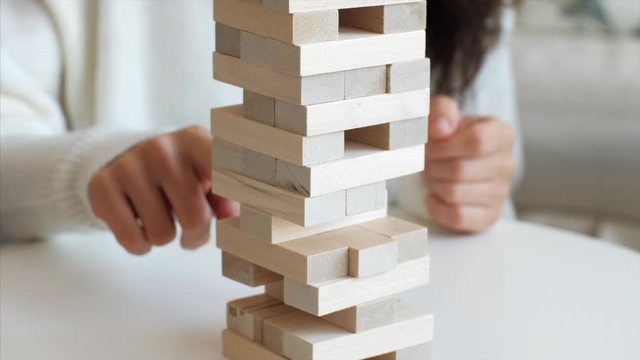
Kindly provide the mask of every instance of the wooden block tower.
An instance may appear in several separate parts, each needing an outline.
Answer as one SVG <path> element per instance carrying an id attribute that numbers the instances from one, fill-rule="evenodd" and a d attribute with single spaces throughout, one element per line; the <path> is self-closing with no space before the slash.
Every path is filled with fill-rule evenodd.
<path id="1" fill-rule="evenodd" d="M 227 328 L 223 333 L 224 355 L 233 360 L 290 359 L 426 359 L 433 331 L 432 317 L 396 298 L 396 294 L 428 283 L 427 229 L 387 215 L 386 180 L 423 171 L 429 98 L 429 62 L 425 55 L 426 2 L 422 0 L 215 0 L 216 48 L 214 55 L 214 78 L 244 88 L 243 105 L 212 109 L 213 153 L 213 193 L 241 202 L 241 216 L 217 222 L 217 245 L 223 252 L 223 275 L 252 287 L 265 286 L 266 293 L 229 302 L 227 312 Z"/>

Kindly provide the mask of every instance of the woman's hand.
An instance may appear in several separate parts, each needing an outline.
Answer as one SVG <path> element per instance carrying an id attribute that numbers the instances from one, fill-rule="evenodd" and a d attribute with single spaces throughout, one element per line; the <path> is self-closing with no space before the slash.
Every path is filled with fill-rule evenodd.
<path id="1" fill-rule="evenodd" d="M 486 229 L 499 219 L 504 202 L 510 195 L 510 180 L 516 169 L 516 164 L 513 154 L 514 132 L 505 122 L 493 117 L 469 116 L 461 114 L 455 100 L 448 97 L 436 97 L 431 99 L 431 111 L 429 119 L 429 141 L 426 147 L 426 170 L 425 181 L 429 191 L 427 206 L 431 217 L 440 224 L 457 231 L 468 232 L 478 232 Z"/>
<path id="2" fill-rule="evenodd" d="M 232 216 L 238 213 L 238 205 L 231 201 L 211 194 L 211 136 L 206 128 L 194 126 L 152 138 L 139 144 L 117 158 L 92 177 L 88 189 L 90 202 L 94 213 L 108 225 L 121 245 L 132 254 L 141 255 L 150 251 L 152 246 L 160 246 L 171 242 L 176 236 L 175 218 L 181 223 L 182 231 L 181 246 L 188 249 L 194 249 L 208 242 L 211 221 L 214 215 L 220 218 Z"/>

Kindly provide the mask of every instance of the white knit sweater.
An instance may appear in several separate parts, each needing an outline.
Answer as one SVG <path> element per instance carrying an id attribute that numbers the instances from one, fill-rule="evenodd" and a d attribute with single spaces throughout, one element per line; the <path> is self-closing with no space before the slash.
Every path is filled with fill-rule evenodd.
<path id="1" fill-rule="evenodd" d="M 193 124 L 208 125 L 209 108 L 242 102 L 240 89 L 211 80 L 211 56 L 214 46 L 214 29 L 211 0 L 152 1 L 118 0 L 73 1 L 69 0 L 2 0 L 0 4 L 1 62 L 0 88 L 1 92 L 0 233 L 11 238 L 39 237 L 99 225 L 91 212 L 87 197 L 87 185 L 92 175 L 109 161 L 141 140 L 161 131 Z M 482 111 L 492 111 L 488 104 Z"/>

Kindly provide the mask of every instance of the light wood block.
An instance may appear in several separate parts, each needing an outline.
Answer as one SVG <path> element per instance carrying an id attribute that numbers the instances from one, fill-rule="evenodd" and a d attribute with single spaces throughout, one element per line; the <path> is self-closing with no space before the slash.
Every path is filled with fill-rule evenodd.
<path id="1" fill-rule="evenodd" d="M 239 58 L 241 54 L 240 47 L 241 46 L 240 35 L 241 31 L 240 30 L 220 23 L 216 23 L 215 27 L 216 37 L 216 51 L 220 53 Z"/>
<path id="2" fill-rule="evenodd" d="M 367 7 L 394 4 L 425 1 L 423 0 L 262 0 L 262 5 L 268 8 L 280 11 L 286 13 L 296 13 L 307 12 L 331 9 L 342 9 L 362 7 Z"/>
<path id="3" fill-rule="evenodd" d="M 224 252 L 222 254 L 222 270 L 223 276 L 252 287 L 261 286 L 276 281 L 282 280 L 282 276 L 231 254 Z"/>
<path id="4" fill-rule="evenodd" d="M 392 150 L 424 144 L 427 142 L 428 134 L 427 118 L 418 118 L 399 121 L 362 128 L 349 130 L 344 133 L 347 140 L 354 141 L 383 149 Z"/>
<path id="5" fill-rule="evenodd" d="M 393 270 L 397 266 L 398 252 L 398 243 L 386 237 L 370 238 L 362 241 L 358 244 L 350 244 L 348 252 L 349 275 L 356 278 L 362 278 L 371 276 Z"/>
<path id="6" fill-rule="evenodd" d="M 340 279 L 311 284 L 304 284 L 293 279 L 285 277 L 284 287 L 285 303 L 309 313 L 318 316 L 324 315 L 351 307 L 361 303 L 392 295 L 427 284 L 429 279 L 429 257 L 424 257 L 398 264 L 394 270 L 381 274 L 364 278 L 345 277 Z"/>
<path id="7" fill-rule="evenodd" d="M 248 90 L 243 90 L 243 114 L 245 118 L 262 123 L 269 126 L 275 126 L 275 98 L 265 96 Z"/>
<path id="8" fill-rule="evenodd" d="M 344 71 L 303 77 L 284 73 L 268 69 L 243 60 L 219 53 L 214 53 L 213 60 L 215 65 L 213 71 L 215 79 L 224 82 L 258 93 L 294 104 L 308 105 L 341 100 L 344 98 Z"/>
<path id="9" fill-rule="evenodd" d="M 351 332 L 361 332 L 395 323 L 396 315 L 396 307 L 397 299 L 394 297 L 386 297 L 357 305 L 331 314 L 324 315 L 322 319 Z"/>
<path id="10" fill-rule="evenodd" d="M 387 66 L 387 93 L 399 93 L 428 88 L 430 83 L 430 60 L 426 58 L 421 59 L 391 64 Z"/>
<path id="11" fill-rule="evenodd" d="M 253 236 L 258 240 L 273 244 L 281 243 L 317 234 L 362 223 L 368 221 L 385 217 L 387 213 L 386 206 L 378 210 L 370 211 L 348 215 L 343 219 L 313 226 L 304 227 L 243 204 L 241 207 L 240 222 L 240 228 L 245 232 Z M 355 207 L 352 203 L 352 214 L 356 211 Z"/>
<path id="12" fill-rule="evenodd" d="M 315 283 L 347 276 L 350 272 L 350 261 L 354 262 L 359 265 L 363 275 L 378 271 L 387 271 L 397 260 L 397 243 L 386 236 L 355 226 L 339 229 L 280 244 L 269 244 L 259 241 L 239 229 L 239 218 L 234 218 L 217 221 L 217 246 L 224 251 L 254 264 L 302 283 Z M 349 255 L 350 248 L 357 250 L 356 255 Z"/>
<path id="13" fill-rule="evenodd" d="M 421 258 L 427 255 L 428 229 L 419 225 L 394 217 L 389 216 L 387 217 L 371 221 L 358 225 L 369 230 L 391 238 L 398 242 L 398 263 L 400 263 L 416 259 Z"/>
<path id="14" fill-rule="evenodd" d="M 227 308 L 227 325 L 229 329 L 248 338 L 258 343 L 262 343 L 263 327 L 263 321 L 268 318 L 299 310 L 293 308 L 262 294 L 245 298 L 235 300 L 228 303 Z M 262 298 L 266 299 L 263 302 L 257 303 Z"/>
<path id="15" fill-rule="evenodd" d="M 220 169 L 229 171 L 240 174 L 265 183 L 275 185 L 276 175 L 276 159 L 258 152 L 250 150 L 222 140 L 218 138 L 214 138 L 212 142 L 212 165 L 214 169 Z"/>
<path id="16" fill-rule="evenodd" d="M 340 29 L 339 40 L 299 45 L 289 44 L 252 33 L 242 31 L 241 38 L 241 58 L 246 61 L 268 69 L 293 75 L 308 76 L 376 66 L 424 58 L 425 54 L 425 30 L 391 34 L 375 34 L 360 29 L 344 27 Z"/>
<path id="17" fill-rule="evenodd" d="M 237 105 L 228 107 L 213 109 L 212 114 L 212 131 L 215 137 L 266 155 L 300 165 L 311 165 L 344 158 L 345 145 L 344 132 L 331 133 L 314 136 L 304 136 L 249 120 L 243 117 L 241 106 Z"/>
<path id="18" fill-rule="evenodd" d="M 423 89 L 415 91 L 393 94 L 386 94 L 305 106 L 298 105 L 285 101 L 276 101 L 276 127 L 306 136 L 310 136 L 359 128 L 414 118 L 427 118 L 429 111 L 429 89 Z"/>
<path id="19" fill-rule="evenodd" d="M 387 204 L 387 199 L 386 182 L 379 182 L 358 187 L 346 190 L 346 212 L 347 216 L 374 211 L 380 209 L 386 208 Z"/>
<path id="20" fill-rule="evenodd" d="M 409 3 L 358 8 L 340 10 L 340 26 L 344 25 L 351 26 L 377 33 L 397 33 L 421 30 L 426 30 L 426 2 Z"/>
<path id="21" fill-rule="evenodd" d="M 345 71 L 345 99 L 350 99 L 369 96 L 378 95 L 386 93 L 387 79 L 387 65 L 382 65 L 380 66 L 369 67 L 350 70 Z"/>
<path id="22" fill-rule="evenodd" d="M 344 191 L 337 192 L 311 198 L 302 196 L 298 194 L 237 174 L 215 169 L 212 173 L 212 192 L 219 195 L 261 210 L 265 212 L 285 219 L 301 226 L 309 226 L 323 224 L 342 219 L 346 216 L 346 196 Z"/>
<path id="23" fill-rule="evenodd" d="M 215 0 L 214 5 L 214 21 L 242 30 L 251 32 L 289 43 L 299 44 L 312 42 L 336 40 L 338 36 L 338 11 L 329 9 L 310 13 L 290 15 L 264 8 L 258 0 Z"/>
<path id="24" fill-rule="evenodd" d="M 279 350 L 286 357 L 293 359 L 360 359 L 420 344 L 431 340 L 433 336 L 433 319 L 431 315 L 427 315 L 405 303 L 398 303 L 396 321 L 389 325 L 361 332 L 351 333 L 321 319 L 302 312 L 292 312 L 265 320 L 264 325 L 264 338 L 272 339 L 267 347 Z"/>
<path id="25" fill-rule="evenodd" d="M 423 145 L 394 150 L 380 150 L 363 144 L 348 142 L 345 148 L 345 159 L 308 166 L 295 165 L 278 159 L 276 163 L 276 182 L 278 186 L 308 196 L 317 196 L 357 187 L 423 171 L 425 151 Z"/>
<path id="26" fill-rule="evenodd" d="M 282 280 L 280 281 L 273 282 L 265 285 L 265 294 L 269 296 L 281 300 L 279 301 L 283 301 L 284 297 L 284 281 Z"/>
<path id="27" fill-rule="evenodd" d="M 225 329 L 222 333 L 222 339 L 223 355 L 230 360 L 253 360 L 257 359 L 264 360 L 287 360 L 286 358 L 272 352 L 258 344 L 230 330 Z"/>
<path id="28" fill-rule="evenodd" d="M 432 342 L 428 342 L 426 343 L 402 349 L 397 350 L 393 352 L 381 355 L 374 357 L 366 359 L 368 360 L 431 360 L 431 346 Z"/>

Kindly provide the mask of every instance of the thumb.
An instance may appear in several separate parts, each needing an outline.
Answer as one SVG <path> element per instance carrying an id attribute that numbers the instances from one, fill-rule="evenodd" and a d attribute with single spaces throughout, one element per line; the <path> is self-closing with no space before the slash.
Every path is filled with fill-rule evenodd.
<path id="1" fill-rule="evenodd" d="M 455 99 L 445 96 L 438 96 L 431 98 L 428 131 L 428 135 L 429 141 L 434 140 L 442 140 L 448 138 L 456 132 L 460 123 L 460 113 L 458 105 Z"/>

